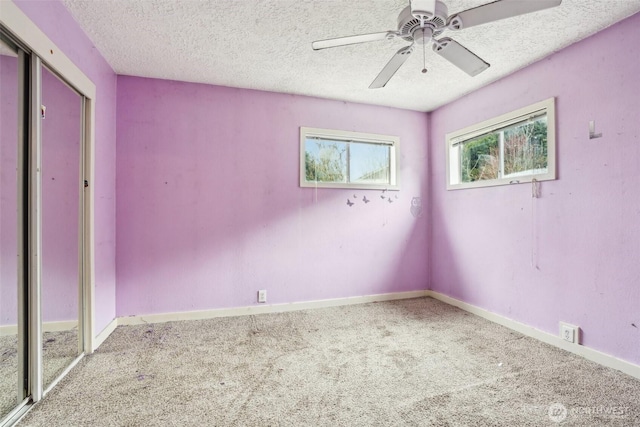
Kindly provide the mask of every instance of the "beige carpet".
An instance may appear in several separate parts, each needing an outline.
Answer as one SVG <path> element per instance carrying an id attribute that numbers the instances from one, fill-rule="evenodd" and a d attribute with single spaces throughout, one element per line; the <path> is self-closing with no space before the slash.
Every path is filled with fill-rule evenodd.
<path id="1" fill-rule="evenodd" d="M 52 383 L 77 356 L 78 352 L 78 339 L 77 330 L 49 332 L 43 333 L 43 379 L 45 387 Z M 6 415 L 19 403 L 17 394 L 18 390 L 18 345 L 17 336 L 0 336 L 0 418 Z"/>
<path id="2" fill-rule="evenodd" d="M 9 336 L 0 336 L 0 419 L 12 410 L 18 404 L 17 400 L 18 374 L 18 344 L 17 335 Z"/>
<path id="3" fill-rule="evenodd" d="M 117 328 L 96 353 L 83 359 L 56 388 L 21 421 L 20 426 L 534 426 L 556 425 L 549 413 L 558 420 L 566 416 L 561 425 L 582 426 L 640 426 L 640 381 L 541 343 L 430 298 L 408 300 L 275 314 Z"/>

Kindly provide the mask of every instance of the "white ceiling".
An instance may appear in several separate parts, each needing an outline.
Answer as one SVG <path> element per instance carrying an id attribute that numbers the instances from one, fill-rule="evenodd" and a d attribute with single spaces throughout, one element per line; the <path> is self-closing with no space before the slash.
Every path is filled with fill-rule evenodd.
<path id="1" fill-rule="evenodd" d="M 384 89 L 367 89 L 370 83 L 397 50 L 408 43 L 401 40 L 382 41 L 316 51 L 310 47 L 313 40 L 396 29 L 396 18 L 401 9 L 409 4 L 409 0 L 143 0 L 62 0 L 99 50 L 118 74 L 168 79 L 305 95 L 424 111 L 430 111 L 482 86 L 498 79 L 640 11 L 640 0 L 566 0 L 558 7 L 456 32 L 446 31 L 443 35 L 453 38 L 491 64 L 490 69 L 475 77 L 470 77 L 428 49 L 426 58 L 428 73 L 422 74 L 422 52 L 417 50 Z M 451 14 L 484 4 L 491 0 L 445 0 Z"/>

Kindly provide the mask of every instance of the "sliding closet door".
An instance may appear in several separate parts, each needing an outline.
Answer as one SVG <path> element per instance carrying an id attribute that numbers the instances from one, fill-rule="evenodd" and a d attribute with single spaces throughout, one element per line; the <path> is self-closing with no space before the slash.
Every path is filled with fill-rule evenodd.
<path id="1" fill-rule="evenodd" d="M 95 86 L 13 3 L 0 0 L 0 426 L 12 425 L 35 403 L 39 401 L 92 347 L 93 307 L 93 198 L 92 183 Z"/>
<path id="2" fill-rule="evenodd" d="M 24 158 L 24 103 L 25 95 L 24 76 L 26 60 L 25 54 L 7 40 L 0 39 L 0 419 L 6 416 L 26 398 L 26 386 L 25 379 L 26 363 L 23 280 L 24 274 L 21 254 L 22 250 L 24 224 L 23 219 L 24 187 L 22 162 Z"/>
<path id="3" fill-rule="evenodd" d="M 74 361 L 81 352 L 80 314 L 81 264 L 80 230 L 81 226 L 81 160 L 83 109 L 83 98 L 46 67 L 42 67 L 42 102 L 43 108 L 41 153 L 42 171 L 42 259 L 41 296 L 43 383 L 44 390 Z"/>

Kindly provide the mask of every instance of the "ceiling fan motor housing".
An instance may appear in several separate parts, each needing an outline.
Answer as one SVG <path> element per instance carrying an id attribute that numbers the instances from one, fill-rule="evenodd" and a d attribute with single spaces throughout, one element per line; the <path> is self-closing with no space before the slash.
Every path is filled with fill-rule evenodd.
<path id="1" fill-rule="evenodd" d="M 411 12 L 411 7 L 409 5 L 400 12 L 397 22 L 398 24 L 397 28 L 401 38 L 409 42 L 414 41 L 414 32 L 418 29 L 420 29 L 420 20 L 413 16 Z M 434 15 L 424 21 L 425 23 L 425 28 L 429 28 L 433 30 L 432 38 L 439 35 L 446 29 L 446 25 L 448 14 L 448 7 L 443 3 L 437 0 Z M 420 35 L 419 39 L 423 39 L 421 32 Z"/>
<path id="2" fill-rule="evenodd" d="M 413 38 L 414 42 L 418 45 L 425 45 L 429 43 L 434 35 L 434 31 L 430 27 L 426 26 L 423 28 L 419 28 L 415 30 L 413 34 Z"/>

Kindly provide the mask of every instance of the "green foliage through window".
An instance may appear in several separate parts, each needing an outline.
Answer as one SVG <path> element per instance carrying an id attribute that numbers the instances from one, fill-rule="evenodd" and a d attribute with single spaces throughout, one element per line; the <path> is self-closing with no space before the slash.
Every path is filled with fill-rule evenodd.
<path id="1" fill-rule="evenodd" d="M 464 142 L 460 151 L 460 164 L 461 182 L 470 182 L 539 174 L 547 172 L 548 161 L 547 130 L 547 116 L 541 116 L 532 121 L 523 122 L 479 136 Z"/>
<path id="2" fill-rule="evenodd" d="M 346 143 L 342 142 L 321 140 L 307 140 L 305 152 L 305 176 L 307 181 L 330 182 L 346 182 L 346 152 L 347 148 Z"/>
<path id="3" fill-rule="evenodd" d="M 310 182 L 349 183 L 373 183 L 390 184 L 390 146 L 382 144 L 374 144 L 358 142 L 308 138 L 305 143 L 305 181 Z"/>

